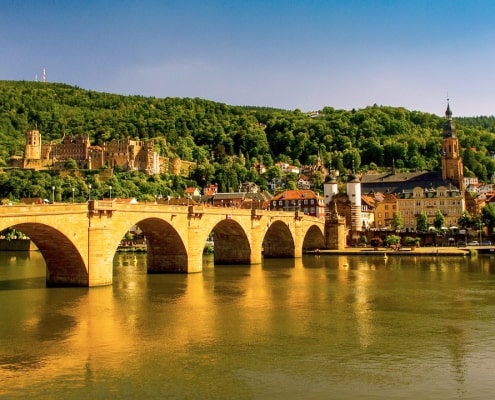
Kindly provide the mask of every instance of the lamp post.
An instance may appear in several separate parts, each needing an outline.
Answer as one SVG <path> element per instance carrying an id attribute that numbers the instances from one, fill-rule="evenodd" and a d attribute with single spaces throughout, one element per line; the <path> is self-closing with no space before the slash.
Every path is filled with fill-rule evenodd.
<path id="1" fill-rule="evenodd" d="M 110 184 L 109 188 L 110 198 L 110 202 L 112 199 L 112 187 Z"/>
<path id="2" fill-rule="evenodd" d="M 74 200 L 75 193 L 75 189 L 76 188 L 72 187 L 72 201 L 73 205 L 75 201 L 74 202 L 75 198 Z"/>
<path id="3" fill-rule="evenodd" d="M 480 217 L 479 222 L 479 244 L 481 244 L 482 240 L 482 231 L 483 223 Z"/>
<path id="4" fill-rule="evenodd" d="M 89 192 L 88 190 L 89 194 L 89 201 L 91 201 L 91 191 L 92 185 L 90 184 L 88 184 L 88 186 Z"/>
<path id="5" fill-rule="evenodd" d="M 54 204 L 54 198 L 55 186 L 52 186 L 52 204 Z"/>

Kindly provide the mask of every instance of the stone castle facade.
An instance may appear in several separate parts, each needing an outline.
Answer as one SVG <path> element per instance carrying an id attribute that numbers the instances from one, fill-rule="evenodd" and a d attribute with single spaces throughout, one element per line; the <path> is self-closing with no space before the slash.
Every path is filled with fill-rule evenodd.
<path id="1" fill-rule="evenodd" d="M 11 166 L 26 169 L 42 169 L 65 170 L 69 161 L 75 161 L 79 169 L 90 169 L 113 168 L 118 167 L 128 171 L 136 170 L 151 175 L 161 173 L 170 173 L 176 175 L 188 176 L 195 163 L 161 156 L 155 151 L 153 141 L 124 139 L 112 141 L 101 146 L 91 145 L 88 135 L 65 135 L 59 143 L 43 144 L 41 134 L 38 130 L 31 130 L 26 133 L 26 142 L 23 157 L 11 157 Z"/>

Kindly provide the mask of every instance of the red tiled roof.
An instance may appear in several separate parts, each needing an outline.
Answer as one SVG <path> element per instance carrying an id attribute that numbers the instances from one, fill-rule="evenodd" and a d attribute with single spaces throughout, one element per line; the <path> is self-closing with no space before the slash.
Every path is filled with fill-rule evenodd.
<path id="1" fill-rule="evenodd" d="M 272 200 L 290 200 L 311 199 L 317 199 L 321 197 L 316 193 L 311 190 L 307 189 L 302 189 L 300 190 L 288 190 L 281 193 L 280 193 L 272 198 Z"/>

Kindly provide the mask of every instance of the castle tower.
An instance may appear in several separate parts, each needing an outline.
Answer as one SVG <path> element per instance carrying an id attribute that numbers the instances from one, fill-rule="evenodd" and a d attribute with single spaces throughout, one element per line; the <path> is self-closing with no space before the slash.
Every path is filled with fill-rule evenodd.
<path id="1" fill-rule="evenodd" d="M 452 184 L 462 191 L 464 190 L 463 173 L 463 165 L 460 153 L 459 142 L 456 133 L 456 129 L 452 121 L 452 113 L 449 102 L 445 113 L 446 117 L 446 121 L 443 130 L 442 153 L 442 178 L 445 180 L 450 180 Z"/>
<path id="2" fill-rule="evenodd" d="M 29 163 L 29 160 L 40 160 L 42 155 L 41 135 L 38 130 L 31 130 L 26 133 L 26 143 L 24 153 L 24 167 Z"/>
<path id="3" fill-rule="evenodd" d="M 351 205 L 351 231 L 362 231 L 362 221 L 361 198 L 361 182 L 359 178 L 353 173 L 348 176 L 347 191 L 348 199 Z"/>

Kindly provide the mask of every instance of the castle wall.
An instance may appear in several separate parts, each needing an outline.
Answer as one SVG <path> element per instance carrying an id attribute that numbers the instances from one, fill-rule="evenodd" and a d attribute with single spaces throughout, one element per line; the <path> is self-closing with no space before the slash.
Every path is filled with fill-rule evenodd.
<path id="1" fill-rule="evenodd" d="M 68 135 L 63 137 L 61 143 L 41 144 L 41 134 L 36 129 L 26 133 L 26 142 L 24 154 L 22 158 L 11 157 L 10 165 L 18 168 L 41 169 L 52 168 L 61 170 L 65 169 L 66 162 L 71 159 L 76 161 L 79 168 L 99 169 L 105 166 L 112 168 L 119 167 L 125 170 L 139 170 L 149 174 L 166 173 L 185 176 L 189 176 L 191 169 L 197 164 L 193 162 L 183 161 L 177 158 L 172 161 L 168 158 L 159 156 L 154 150 L 154 141 L 132 140 L 128 139 L 112 141 L 103 145 L 103 147 L 91 146 L 88 135 Z"/>

